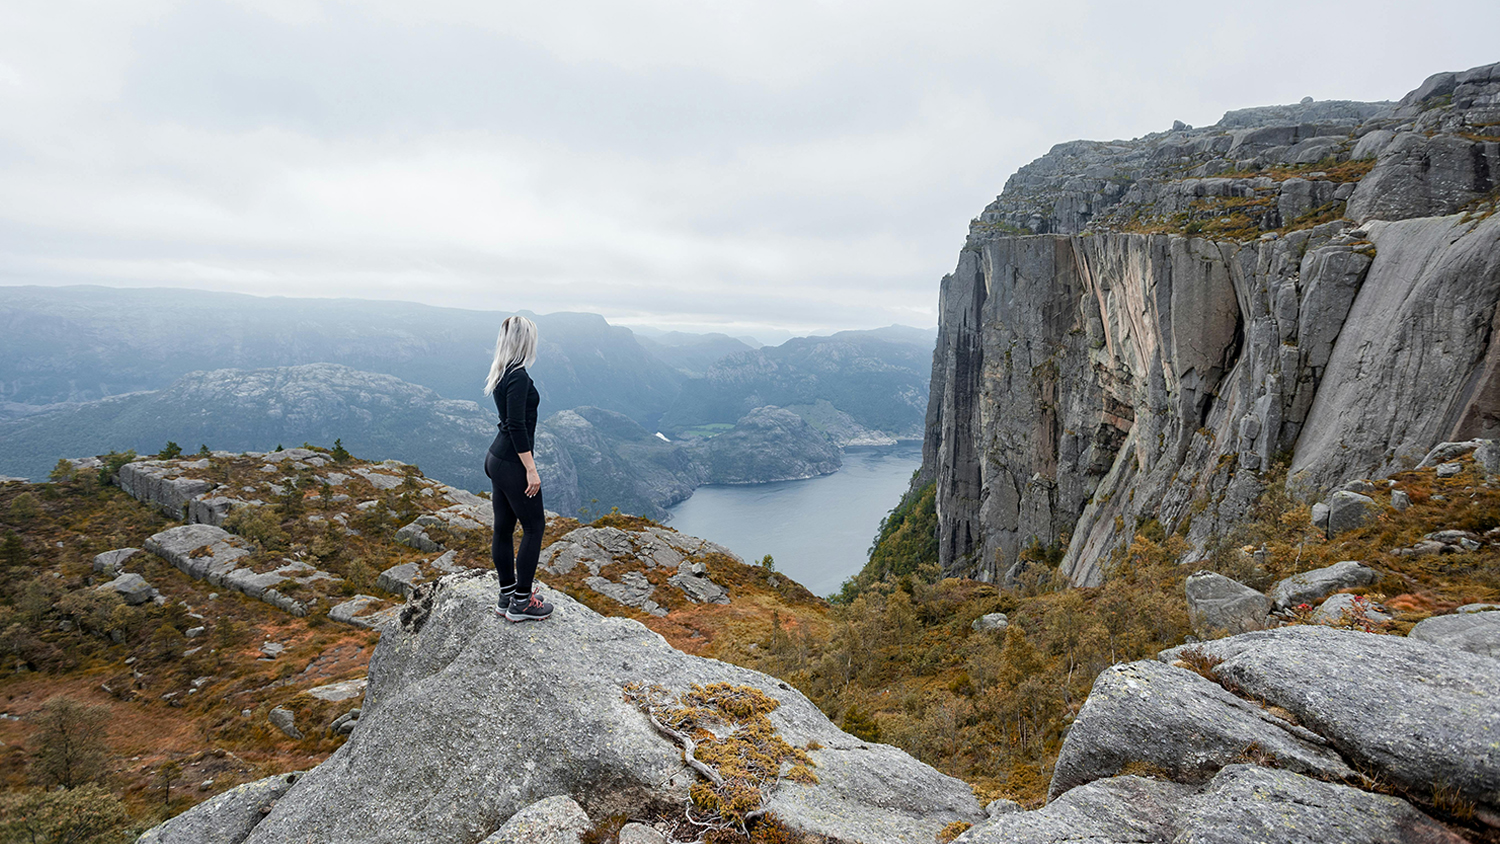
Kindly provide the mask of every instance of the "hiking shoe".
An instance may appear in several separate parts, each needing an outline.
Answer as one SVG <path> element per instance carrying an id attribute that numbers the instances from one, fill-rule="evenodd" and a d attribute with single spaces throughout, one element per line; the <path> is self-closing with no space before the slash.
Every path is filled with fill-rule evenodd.
<path id="1" fill-rule="evenodd" d="M 543 620 L 549 617 L 553 610 L 553 605 L 542 600 L 538 592 L 532 592 L 529 598 L 525 599 L 518 595 L 511 602 L 504 615 L 509 622 L 521 622 L 531 620 Z"/>
<path id="2" fill-rule="evenodd" d="M 494 610 L 497 616 L 504 617 L 514 598 L 514 590 L 513 589 L 502 589 L 498 597 Z"/>

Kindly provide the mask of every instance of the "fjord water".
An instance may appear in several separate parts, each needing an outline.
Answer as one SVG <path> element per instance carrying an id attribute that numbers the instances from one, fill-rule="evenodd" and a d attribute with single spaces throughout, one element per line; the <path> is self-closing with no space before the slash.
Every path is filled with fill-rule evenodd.
<path id="1" fill-rule="evenodd" d="M 822 597 L 837 591 L 844 581 L 861 570 L 882 518 L 895 507 L 921 462 L 921 443 L 905 441 L 894 446 L 845 448 L 843 467 L 833 474 L 802 480 L 746 485 L 711 485 L 698 488 L 690 498 L 670 509 L 669 525 L 680 532 L 708 539 L 729 548 L 750 563 L 772 554 L 777 569 Z"/>

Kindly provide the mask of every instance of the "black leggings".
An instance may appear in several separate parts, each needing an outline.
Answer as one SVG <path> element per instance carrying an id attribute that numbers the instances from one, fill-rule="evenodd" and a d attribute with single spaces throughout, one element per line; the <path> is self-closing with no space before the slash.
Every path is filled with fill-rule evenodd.
<path id="1" fill-rule="evenodd" d="M 519 462 L 502 460 L 487 451 L 485 470 L 492 483 L 492 502 L 495 526 L 492 544 L 492 558 L 502 589 L 514 584 L 517 595 L 530 595 L 537 566 L 545 522 L 541 491 L 529 498 L 525 494 L 527 484 L 525 466 Z M 513 554 L 513 532 L 518 521 L 522 527 L 523 535 L 518 551 Z"/>

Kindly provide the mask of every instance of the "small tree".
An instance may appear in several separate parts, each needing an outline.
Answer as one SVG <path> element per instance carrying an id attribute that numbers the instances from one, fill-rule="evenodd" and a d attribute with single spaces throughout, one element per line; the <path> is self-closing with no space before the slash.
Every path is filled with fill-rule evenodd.
<path id="1" fill-rule="evenodd" d="M 151 656 L 155 659 L 163 662 L 172 661 L 180 658 L 186 646 L 186 637 L 175 627 L 169 624 L 161 624 L 152 635 L 149 644 Z"/>
<path id="2" fill-rule="evenodd" d="M 773 573 L 776 571 L 775 562 L 773 556 L 767 553 L 759 562 L 761 567 L 768 572 Z"/>
<path id="3" fill-rule="evenodd" d="M 0 544 L 0 568 L 8 569 L 24 566 L 29 563 L 29 556 L 19 535 L 14 530 L 8 530 Z"/>
<path id="4" fill-rule="evenodd" d="M 169 440 L 166 445 L 156 456 L 160 459 L 173 459 L 179 457 L 182 453 L 181 447 L 173 441 Z"/>
<path id="5" fill-rule="evenodd" d="M 170 790 L 172 783 L 180 779 L 182 775 L 182 769 L 179 763 L 172 761 L 168 761 L 157 770 L 157 780 L 162 790 L 165 810 L 170 814 L 171 802 L 171 794 Z"/>
<path id="6" fill-rule="evenodd" d="M 206 444 L 201 444 L 199 449 L 196 454 L 200 457 L 208 457 L 212 456 L 212 452 Z"/>
<path id="7" fill-rule="evenodd" d="M 65 458 L 60 458 L 51 471 L 49 475 L 49 480 L 54 483 L 67 483 L 73 480 L 76 473 L 76 469 L 73 463 Z"/>
<path id="8" fill-rule="evenodd" d="M 98 477 L 99 484 L 103 486 L 111 482 L 113 476 L 117 474 L 123 466 L 135 460 L 138 454 L 133 450 L 128 450 L 124 452 L 116 452 L 112 451 L 101 457 L 103 464 L 99 470 Z"/>
<path id="9" fill-rule="evenodd" d="M 0 840 L 30 844 L 103 844 L 119 840 L 119 832 L 128 824 L 129 817 L 121 802 L 106 790 L 90 782 L 71 790 L 54 791 L 38 790 L 19 790 L 0 793 Z"/>
<path id="10" fill-rule="evenodd" d="M 879 742 L 881 735 L 878 723 L 874 718 L 868 715 L 856 705 L 851 705 L 846 711 L 840 725 L 841 730 L 863 740 L 871 742 Z"/>
<path id="11" fill-rule="evenodd" d="M 105 773 L 108 751 L 104 741 L 104 727 L 109 715 L 105 708 L 87 705 L 70 698 L 58 696 L 46 701 L 39 714 L 38 749 L 34 755 L 31 767 L 31 777 L 41 785 L 74 788 L 97 779 Z"/>
<path id="12" fill-rule="evenodd" d="M 29 522 L 40 516 L 41 510 L 36 498 L 31 492 L 24 492 L 12 500 L 9 510 L 9 517 L 12 522 L 19 523 Z"/>
<path id="13" fill-rule="evenodd" d="M 345 463 L 352 459 L 351 453 L 342 446 L 341 438 L 336 438 L 335 442 L 331 450 L 330 454 L 334 461 L 338 463 Z"/>

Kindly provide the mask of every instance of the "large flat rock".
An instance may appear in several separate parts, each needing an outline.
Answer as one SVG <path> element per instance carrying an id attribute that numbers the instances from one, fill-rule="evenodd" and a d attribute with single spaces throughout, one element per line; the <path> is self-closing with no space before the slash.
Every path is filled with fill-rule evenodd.
<path id="1" fill-rule="evenodd" d="M 1130 776 L 1099 780 L 1074 789 L 1039 810 L 998 815 L 957 838 L 957 844 L 1144 844 L 1151 842 L 1182 844 L 1460 844 L 1463 839 L 1401 799 L 1313 779 L 1292 772 L 1238 763 L 1224 768 L 1200 790 L 1166 781 Z"/>
<path id="2" fill-rule="evenodd" d="M 1500 806 L 1500 694 L 1500 665 L 1494 659 L 1407 638 L 1305 625 L 1244 634 L 1197 645 L 1205 652 L 1224 661 L 1212 669 L 1220 681 L 1289 711 L 1301 725 L 1324 737 L 1344 758 L 1420 795 L 1441 784 L 1486 807 Z"/>
<path id="3" fill-rule="evenodd" d="M 1202 783 L 1253 747 L 1289 770 L 1338 779 L 1354 774 L 1322 738 L 1226 691 L 1223 687 L 1185 669 L 1152 661 L 1142 661 L 1114 666 L 1101 673 L 1069 731 L 1055 767 L 1048 797 L 1055 797 L 1078 785 L 1113 776 L 1131 763 L 1147 763 L 1179 782 Z"/>
<path id="4" fill-rule="evenodd" d="M 1494 658 L 1500 658 L 1500 609 L 1476 612 L 1465 612 L 1428 618 L 1416 624 L 1407 636 L 1413 639 Z"/>
<path id="5" fill-rule="evenodd" d="M 642 714 L 621 696 L 624 685 L 645 680 L 678 691 L 715 681 L 751 686 L 781 701 L 770 720 L 788 743 L 802 747 L 815 740 L 823 749 L 810 751 L 819 783 L 809 786 L 782 780 L 766 805 L 792 827 L 839 841 L 869 844 L 931 844 L 937 832 L 950 822 L 982 820 L 982 811 L 966 783 L 947 777 L 894 748 L 861 741 L 840 731 L 803 695 L 772 677 L 717 661 L 686 655 L 634 620 L 602 617 L 564 595 L 548 592 L 557 609 L 549 621 L 510 625 L 491 612 L 498 586 L 491 572 L 453 574 L 417 590 L 398 622 L 387 627 L 373 657 L 358 730 L 333 756 L 301 780 L 248 839 L 251 844 L 283 842 L 374 844 L 439 841 L 475 844 L 522 808 L 546 797 L 570 795 L 595 818 L 656 806 L 680 813 L 687 790 L 698 776 L 683 764 L 680 749 L 657 733 Z"/>

